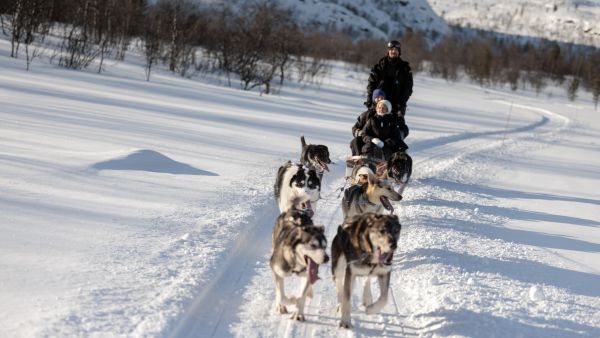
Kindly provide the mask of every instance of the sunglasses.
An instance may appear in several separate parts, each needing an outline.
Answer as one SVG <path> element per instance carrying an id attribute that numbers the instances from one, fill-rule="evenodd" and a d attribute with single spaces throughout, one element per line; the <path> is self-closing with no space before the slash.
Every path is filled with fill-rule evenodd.
<path id="1" fill-rule="evenodd" d="M 387 46 L 389 49 L 394 48 L 401 48 L 400 43 L 396 42 L 388 42 Z"/>

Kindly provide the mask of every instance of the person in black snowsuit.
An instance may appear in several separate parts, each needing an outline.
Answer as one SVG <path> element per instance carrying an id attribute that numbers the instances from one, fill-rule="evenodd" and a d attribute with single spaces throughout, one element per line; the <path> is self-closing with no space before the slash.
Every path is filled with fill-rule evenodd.
<path id="1" fill-rule="evenodd" d="M 405 115 L 407 102 L 412 93 L 413 85 L 413 81 L 412 72 L 409 63 L 400 58 L 401 52 L 401 47 L 400 42 L 394 40 L 387 43 L 388 51 L 386 56 L 373 66 L 368 80 L 367 91 L 367 107 L 372 107 L 375 103 L 371 97 L 375 89 L 382 89 L 387 95 L 387 99 L 392 103 L 392 113 L 403 116 Z"/>
<path id="2" fill-rule="evenodd" d="M 364 143 L 362 139 L 363 134 L 362 130 L 368 119 L 372 116 L 376 114 L 375 106 L 369 108 L 358 116 L 357 120 L 352 128 L 352 134 L 354 137 L 350 143 L 350 146 L 353 156 L 360 155 Z M 375 89 L 373 92 L 372 98 L 376 105 L 380 101 L 385 99 L 385 93 L 379 89 Z"/>
<path id="3" fill-rule="evenodd" d="M 360 114 L 352 128 L 352 133 L 354 137 L 350 143 L 350 146 L 353 156 L 360 155 L 363 147 L 365 145 L 363 139 L 363 129 L 367 121 L 375 115 L 377 110 L 373 107 Z M 405 122 L 404 117 L 398 116 L 396 119 L 396 127 L 399 131 L 401 140 L 408 136 L 409 130 Z M 376 105 L 380 101 L 385 99 L 385 93 L 379 89 L 374 89 L 372 97 Z"/>
<path id="4" fill-rule="evenodd" d="M 361 130 L 363 145 L 360 153 L 373 157 L 377 157 L 377 154 L 380 150 L 386 160 L 390 158 L 393 153 L 401 150 L 405 151 L 408 147 L 403 140 L 403 135 L 408 129 L 404 130 L 405 124 L 402 126 L 399 117 L 391 113 L 392 108 L 390 102 L 386 100 L 380 100 L 376 107 L 376 114 L 368 117 L 365 124 Z"/>

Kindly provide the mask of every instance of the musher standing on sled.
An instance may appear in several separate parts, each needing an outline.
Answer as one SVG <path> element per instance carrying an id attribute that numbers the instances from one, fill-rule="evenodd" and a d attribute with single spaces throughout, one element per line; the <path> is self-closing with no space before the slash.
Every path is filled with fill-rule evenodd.
<path id="1" fill-rule="evenodd" d="M 369 76 L 367 90 L 367 100 L 366 104 L 368 108 L 373 107 L 374 103 L 372 97 L 374 89 L 380 89 L 386 93 L 387 99 L 391 102 L 392 106 L 391 113 L 396 114 L 403 117 L 405 115 L 407 102 L 412 93 L 413 83 L 412 72 L 409 63 L 400 58 L 401 52 L 401 43 L 395 40 L 393 40 L 387 43 L 388 50 L 387 55 L 374 65 Z"/>

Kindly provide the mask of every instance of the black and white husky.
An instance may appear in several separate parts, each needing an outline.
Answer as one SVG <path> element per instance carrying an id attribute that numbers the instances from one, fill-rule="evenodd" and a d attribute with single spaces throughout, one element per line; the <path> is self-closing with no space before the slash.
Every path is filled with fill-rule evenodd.
<path id="1" fill-rule="evenodd" d="M 311 218 L 303 211 L 292 207 L 277 218 L 272 236 L 273 250 L 270 260 L 270 266 L 272 271 L 276 289 L 276 312 L 280 314 L 287 313 L 286 305 L 295 305 L 296 309 L 290 319 L 304 321 L 304 304 L 307 296 L 311 298 L 313 294 L 312 285 L 319 279 L 318 274 L 319 265 L 328 262 L 329 258 L 326 253 L 327 243 L 323 226 L 314 225 Z M 303 277 L 300 295 L 296 297 L 286 297 L 284 289 L 284 279 L 294 275 Z"/>
<path id="2" fill-rule="evenodd" d="M 315 170 L 306 168 L 301 164 L 294 164 L 290 160 L 278 169 L 278 171 L 274 188 L 276 202 L 279 208 L 280 212 L 285 212 L 294 207 L 309 210 L 312 214 L 316 208 L 316 204 L 320 197 L 320 191 L 321 187 L 320 180 Z M 300 205 L 294 205 L 295 201 Z"/>
<path id="3" fill-rule="evenodd" d="M 332 163 L 329 157 L 329 152 L 327 146 L 323 145 L 307 144 L 305 140 L 304 135 L 301 135 L 301 143 L 302 147 L 300 160 L 303 165 L 310 169 L 314 169 L 316 171 L 319 178 L 321 181 L 325 171 L 329 171 L 328 164 Z"/>

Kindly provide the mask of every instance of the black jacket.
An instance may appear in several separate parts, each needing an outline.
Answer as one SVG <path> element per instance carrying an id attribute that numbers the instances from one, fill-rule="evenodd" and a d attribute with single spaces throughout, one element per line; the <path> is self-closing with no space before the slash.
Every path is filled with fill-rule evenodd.
<path id="1" fill-rule="evenodd" d="M 397 114 L 399 110 L 403 116 L 407 102 L 412 93 L 413 81 L 412 72 L 409 63 L 403 60 L 399 57 L 393 59 L 386 56 L 373 66 L 368 80 L 367 93 L 367 104 L 369 107 L 373 106 L 372 97 L 373 91 L 378 88 L 384 91 L 388 100 L 392 102 L 392 113 Z"/>
<path id="2" fill-rule="evenodd" d="M 357 120 L 352 128 L 352 133 L 354 137 L 359 137 L 364 126 L 368 119 L 376 114 L 376 110 L 373 106 L 372 108 L 370 108 L 366 111 L 360 114 L 357 118 Z"/>
<path id="3" fill-rule="evenodd" d="M 362 139 L 365 144 L 370 144 L 373 138 L 378 138 L 383 141 L 385 146 L 391 150 L 394 151 L 400 148 L 404 150 L 408 148 L 401 138 L 401 129 L 400 120 L 395 114 L 388 114 L 381 116 L 376 114 L 368 118 L 362 130 Z"/>
<path id="4" fill-rule="evenodd" d="M 369 108 L 368 110 L 360 114 L 357 120 L 352 128 L 352 133 L 354 137 L 360 137 L 364 136 L 365 131 L 363 129 L 365 125 L 369 119 L 376 115 L 376 111 L 375 108 Z M 395 116 L 395 121 L 397 131 L 398 130 L 400 138 L 403 139 L 407 137 L 409 133 L 409 129 L 405 122 L 404 116 Z M 381 140 L 384 141 L 384 139 Z"/>

